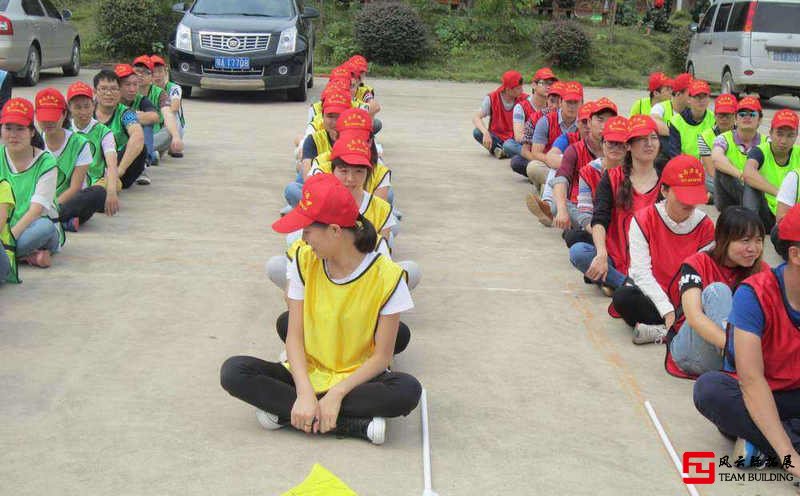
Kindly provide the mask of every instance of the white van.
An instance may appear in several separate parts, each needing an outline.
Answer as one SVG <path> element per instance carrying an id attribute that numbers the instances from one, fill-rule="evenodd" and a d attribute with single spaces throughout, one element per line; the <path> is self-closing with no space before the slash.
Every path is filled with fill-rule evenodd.
<path id="1" fill-rule="evenodd" d="M 692 29 L 696 32 L 691 41 L 686 64 L 687 72 L 713 83 L 720 82 L 722 93 L 754 92 L 766 99 L 782 94 L 789 94 L 800 97 L 800 0 L 716 0 L 703 16 L 699 25 L 693 25 Z"/>

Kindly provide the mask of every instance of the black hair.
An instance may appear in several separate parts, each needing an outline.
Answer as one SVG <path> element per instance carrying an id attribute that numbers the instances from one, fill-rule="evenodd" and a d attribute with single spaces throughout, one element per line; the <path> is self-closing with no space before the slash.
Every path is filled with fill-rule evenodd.
<path id="1" fill-rule="evenodd" d="M 369 253 L 375 250 L 378 238 L 375 228 L 371 222 L 359 213 L 355 226 L 349 227 L 342 227 L 342 229 L 351 232 L 354 236 L 354 244 L 357 250 L 362 253 Z M 329 224 L 315 222 L 311 225 L 323 228 L 327 228 Z"/>
<path id="2" fill-rule="evenodd" d="M 628 211 L 632 207 L 633 197 L 633 188 L 631 178 L 632 169 L 633 165 L 631 152 L 628 150 L 621 166 L 623 173 L 623 182 L 620 190 L 620 194 L 616 201 L 617 205 Z"/>
<path id="3" fill-rule="evenodd" d="M 800 248 L 800 242 L 794 241 L 789 241 L 781 239 L 777 236 L 773 236 L 775 250 L 784 262 L 788 261 L 788 252 L 790 247 L 795 247 Z"/>
<path id="4" fill-rule="evenodd" d="M 715 231 L 715 246 L 710 254 L 717 264 L 722 265 L 725 261 L 730 244 L 734 241 L 746 238 L 758 237 L 763 239 L 766 234 L 766 229 L 758 214 L 753 211 L 740 206 L 730 206 L 723 211 L 717 221 Z M 760 271 L 763 252 L 756 261 L 753 266 L 742 272 L 737 279 L 737 284 L 751 275 Z"/>
<path id="5" fill-rule="evenodd" d="M 367 175 L 365 179 L 363 187 L 365 187 L 370 181 L 373 172 L 373 168 L 358 164 L 354 165 L 346 163 L 345 161 L 338 157 L 333 159 L 331 163 L 331 170 L 332 174 L 337 167 L 345 167 L 343 166 L 352 167 L 361 167 L 367 169 Z"/>
<path id="6" fill-rule="evenodd" d="M 111 81 L 116 82 L 119 86 L 120 82 L 120 79 L 117 74 L 113 71 L 109 69 L 103 69 L 94 76 L 93 80 L 93 84 L 95 89 L 97 88 L 100 81 Z"/>

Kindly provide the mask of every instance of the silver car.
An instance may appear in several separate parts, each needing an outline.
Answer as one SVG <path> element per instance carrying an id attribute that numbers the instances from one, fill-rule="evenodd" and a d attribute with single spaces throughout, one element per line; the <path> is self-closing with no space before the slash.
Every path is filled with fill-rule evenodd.
<path id="1" fill-rule="evenodd" d="M 687 63 L 687 71 L 702 79 L 720 83 L 722 92 L 737 95 L 741 92 L 756 92 L 765 99 L 781 94 L 800 96 L 800 12 L 800 0 L 715 0 L 704 14 L 698 26 L 692 26 L 696 33 L 691 40 Z"/>
<path id="2" fill-rule="evenodd" d="M 66 76 L 76 76 L 80 69 L 80 40 L 77 30 L 69 21 L 71 14 L 67 9 L 60 13 L 50 0 L 0 0 L 0 68 L 13 73 L 23 85 L 35 86 L 39 79 L 41 69 L 61 67 Z"/>

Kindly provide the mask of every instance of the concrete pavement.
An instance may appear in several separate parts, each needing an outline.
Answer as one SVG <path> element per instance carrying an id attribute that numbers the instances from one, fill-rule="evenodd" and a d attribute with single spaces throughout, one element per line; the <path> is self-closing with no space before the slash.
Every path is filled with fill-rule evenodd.
<path id="1" fill-rule="evenodd" d="M 277 495 L 303 480 L 314 462 L 323 464 L 363 496 L 421 494 L 422 482 L 418 409 L 407 418 L 389 421 L 387 444 L 378 448 L 362 441 L 308 438 L 288 429 L 265 433 L 254 419 L 253 408 L 227 395 L 219 386 L 218 368 L 228 355 L 249 354 L 275 360 L 282 348 L 273 323 L 284 307 L 282 296 L 264 276 L 263 261 L 283 250 L 284 240 L 268 228 L 282 205 L 282 187 L 293 178 L 292 139 L 303 128 L 307 106 L 273 96 L 200 92 L 185 104 L 189 122 L 185 159 L 166 159 L 150 172 L 154 184 L 124 192 L 119 217 L 97 216 L 69 240 L 48 271 L 23 267 L 24 285 L 0 287 L 0 495 L 151 494 Z M 404 217 L 396 258 L 417 260 L 423 268 L 423 281 L 413 294 L 417 307 L 403 318 L 412 329 L 412 343 L 397 363 L 398 369 L 415 374 L 429 390 L 435 488 L 440 495 L 542 494 L 677 495 L 687 493 L 641 403 L 650 399 L 678 451 L 714 451 L 721 457 L 733 446 L 693 409 L 690 382 L 669 377 L 663 370 L 663 346 L 632 346 L 628 328 L 606 316 L 607 301 L 570 266 L 560 235 L 539 225 L 525 208 L 526 181 L 480 149 L 471 137 L 471 116 L 491 84 L 376 80 L 384 129 L 380 136 Z M 793 494 L 787 482 L 718 483 L 697 488 L 705 495 Z M 589 89 L 587 99 L 607 95 L 627 110 L 639 94 L 633 91 Z M 51 84 L 63 90 L 75 78 L 44 78 L 39 89 Z M 19 89 L 14 94 L 31 97 L 32 89 Z"/>

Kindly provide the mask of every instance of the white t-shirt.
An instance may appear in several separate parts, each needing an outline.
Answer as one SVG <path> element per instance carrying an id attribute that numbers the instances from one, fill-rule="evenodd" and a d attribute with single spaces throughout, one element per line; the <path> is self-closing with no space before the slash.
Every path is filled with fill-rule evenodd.
<path id="1" fill-rule="evenodd" d="M 76 161 L 75 167 L 88 166 L 94 161 L 91 153 L 91 145 L 87 142 L 81 150 Z M 58 150 L 52 150 L 48 148 L 45 140 L 46 151 L 50 152 L 54 157 L 59 158 L 63 152 L 73 132 L 65 129 L 65 139 L 61 146 Z"/>
<path id="2" fill-rule="evenodd" d="M 788 172 L 783 181 L 776 196 L 777 201 L 791 207 L 795 205 L 797 199 L 798 179 L 798 174 L 796 170 Z"/>
<path id="3" fill-rule="evenodd" d="M 650 115 L 658 118 L 662 120 L 663 120 L 665 113 L 665 109 L 662 103 L 660 102 L 651 107 Z"/>
<path id="4" fill-rule="evenodd" d="M 57 167 L 42 175 L 38 180 L 31 199 L 31 203 L 36 203 L 42 206 L 45 214 L 52 218 L 57 218 L 59 214 L 55 206 L 55 195 L 57 183 Z M 9 167 L 12 173 L 20 173 L 14 164 L 6 148 L 6 159 Z M 36 161 L 44 152 L 38 149 L 34 148 L 35 156 L 32 163 Z"/>
<path id="5" fill-rule="evenodd" d="M 380 311 L 380 315 L 391 315 L 403 312 L 412 309 L 414 306 L 405 278 L 401 278 L 400 282 L 388 301 Z M 288 270 L 289 281 L 287 294 L 290 299 L 302 301 L 304 298 L 305 287 L 299 273 L 297 257 L 290 264 Z M 364 258 L 358 267 L 347 277 L 340 279 L 331 279 L 331 281 L 337 284 L 344 284 L 354 280 L 365 272 L 370 266 L 375 258 L 381 255 L 377 252 L 370 252 L 364 256 Z"/>
<path id="6" fill-rule="evenodd" d="M 116 143 L 113 132 L 108 132 L 103 138 L 101 142 L 101 148 L 104 156 L 112 151 L 116 155 Z M 74 119 L 71 126 L 73 131 L 85 134 L 89 134 L 90 132 L 98 122 L 96 119 L 92 118 L 86 128 L 82 129 L 77 128 Z"/>

